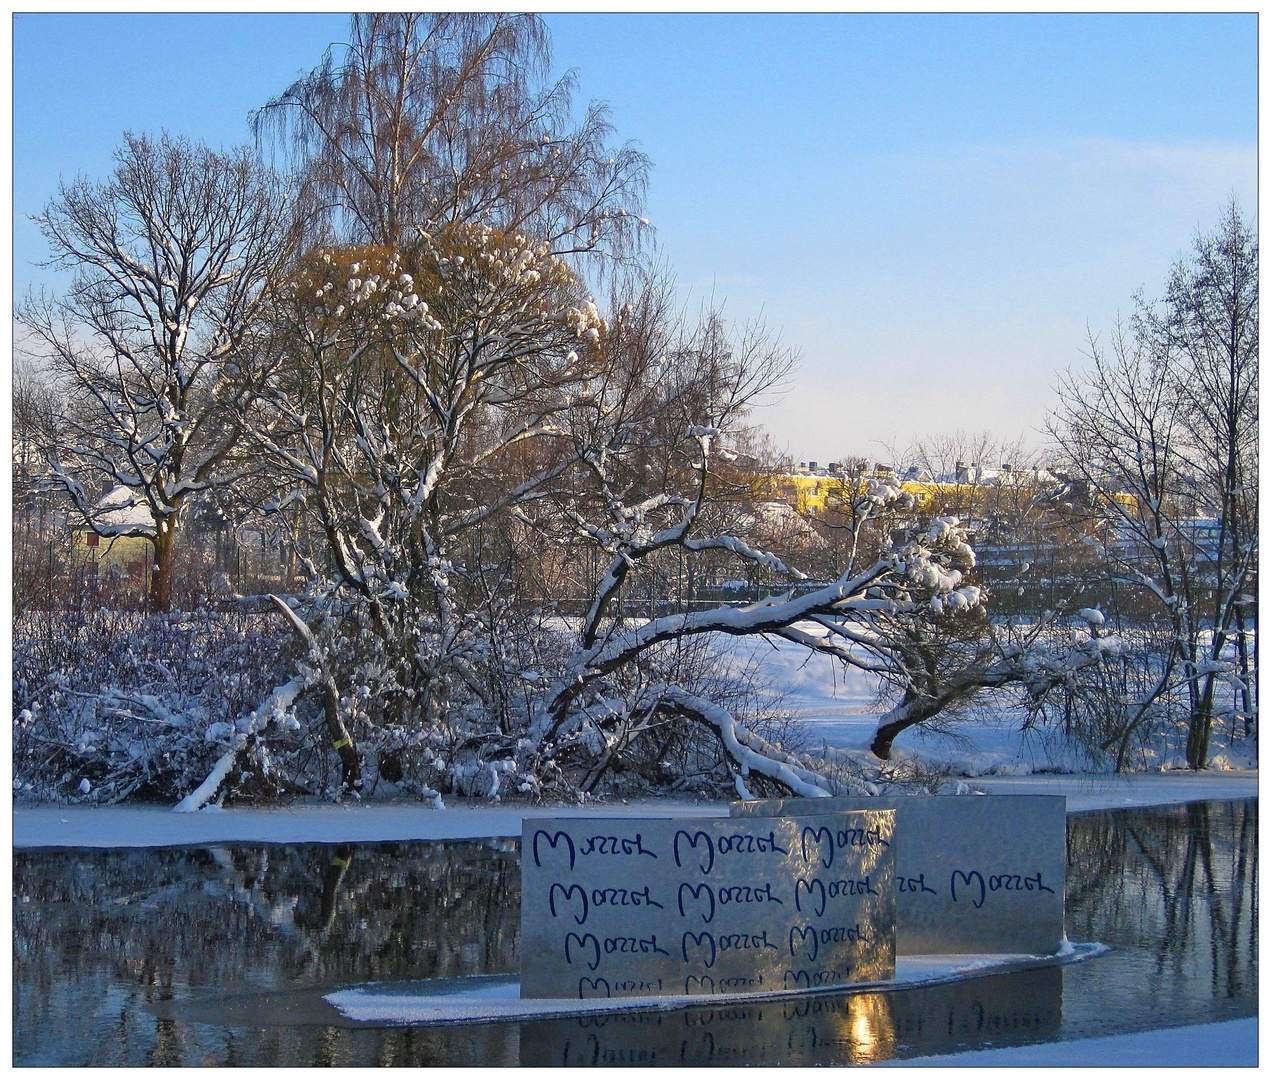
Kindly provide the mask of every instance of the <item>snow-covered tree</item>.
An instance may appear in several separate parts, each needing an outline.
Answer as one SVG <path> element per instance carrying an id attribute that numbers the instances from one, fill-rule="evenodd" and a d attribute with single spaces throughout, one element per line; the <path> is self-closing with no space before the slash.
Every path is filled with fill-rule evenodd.
<path id="1" fill-rule="evenodd" d="M 1253 720 L 1255 684 L 1245 628 L 1256 624 L 1257 524 L 1257 240 L 1233 204 L 1214 233 L 1198 236 L 1193 253 L 1174 266 L 1164 299 L 1156 306 L 1139 299 L 1133 319 L 1115 334 L 1108 350 L 1093 342 L 1091 370 L 1067 376 L 1060 388 L 1061 406 L 1050 426 L 1068 472 L 1083 488 L 1090 525 L 1087 538 L 1125 586 L 1144 595 L 1169 627 L 1170 646 L 1159 658 L 1153 682 L 1139 695 L 1130 723 L 1141 723 L 1157 713 L 1156 705 L 1182 688 L 1186 699 L 1187 761 L 1192 768 L 1204 768 L 1221 686 L 1233 693 L 1231 706 L 1221 711 Z"/>
<path id="2" fill-rule="evenodd" d="M 175 138 L 126 135 L 112 178 L 100 183 L 82 179 L 64 185 L 37 221 L 53 253 L 51 264 L 75 274 L 65 295 L 29 297 L 18 313 L 31 349 L 45 359 L 66 393 L 66 410 L 56 438 L 46 448 L 52 473 L 88 524 L 103 535 L 145 535 L 154 550 L 150 600 L 155 611 L 168 610 L 172 597 L 174 547 L 185 502 L 199 493 L 231 484 L 244 474 L 235 457 L 252 389 L 242 370 L 268 283 L 288 257 L 292 235 L 286 224 L 287 204 L 274 181 L 245 149 L 225 154 Z M 97 487 L 125 489 L 150 514 L 147 522 L 111 525 L 96 513 Z"/>
<path id="3" fill-rule="evenodd" d="M 478 226 L 453 226 L 401 250 L 365 247 L 316 252 L 293 277 L 272 310 L 274 373 L 266 384 L 254 437 L 281 485 L 275 507 L 302 502 L 321 542 L 308 561 L 311 575 L 330 584 L 323 599 L 353 604 L 367 639 L 376 643 L 367 678 L 385 687 L 390 713 L 421 711 L 420 723 L 428 729 L 451 711 L 450 678 L 483 685 L 472 672 L 490 633 L 479 594 L 480 555 L 467 540 L 526 501 L 534 499 L 569 466 L 559 420 L 596 366 L 595 351 L 604 323 L 582 294 L 576 275 L 541 243 Z M 351 785 L 357 756 L 350 749 L 345 780 Z"/>

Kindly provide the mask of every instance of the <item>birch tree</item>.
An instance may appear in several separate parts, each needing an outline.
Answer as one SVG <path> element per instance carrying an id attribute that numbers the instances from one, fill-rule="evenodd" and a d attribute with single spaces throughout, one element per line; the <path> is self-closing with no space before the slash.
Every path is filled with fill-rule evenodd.
<path id="1" fill-rule="evenodd" d="M 273 141 L 300 170 L 322 221 L 332 222 L 340 239 L 351 243 L 400 244 L 422 230 L 431 234 L 447 225 L 470 223 L 533 236 L 555 254 L 614 253 L 633 242 L 641 227 L 638 211 L 647 176 L 648 160 L 631 146 L 608 146 L 612 134 L 602 106 L 591 104 L 577 127 L 572 122 L 573 77 L 549 83 L 550 45 L 545 26 L 537 16 L 505 13 L 394 13 L 358 13 L 351 18 L 349 44 L 329 50 L 319 65 L 253 114 L 257 138 Z"/>

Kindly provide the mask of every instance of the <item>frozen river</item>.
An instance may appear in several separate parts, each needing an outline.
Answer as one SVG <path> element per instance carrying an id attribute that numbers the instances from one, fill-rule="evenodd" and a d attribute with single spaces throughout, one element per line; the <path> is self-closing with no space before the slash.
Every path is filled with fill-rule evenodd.
<path id="1" fill-rule="evenodd" d="M 610 1017 L 446 1027 L 369 1027 L 345 1020 L 321 999 L 324 991 L 355 983 L 510 973 L 519 970 L 519 842 L 509 839 L 316 844 L 206 842 L 177 847 L 22 849 L 15 851 L 14 952 L 14 1064 L 32 1065 L 561 1065 L 852 1064 L 1009 1047 L 1028 1047 L 1254 1017 L 1257 1011 L 1257 801 L 1246 799 L 1069 814 L 1068 938 L 1113 946 L 1106 956 L 1068 967 L 977 978 L 960 984 L 898 992 L 825 995 L 803 1001 Z"/>

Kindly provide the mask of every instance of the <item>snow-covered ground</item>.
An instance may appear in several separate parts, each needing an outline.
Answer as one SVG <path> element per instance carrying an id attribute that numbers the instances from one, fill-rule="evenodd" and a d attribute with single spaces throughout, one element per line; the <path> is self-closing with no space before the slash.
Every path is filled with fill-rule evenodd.
<path id="1" fill-rule="evenodd" d="M 871 744 L 883 706 L 880 702 L 878 677 L 857 669 L 846 670 L 837 662 L 782 639 L 737 639 L 716 635 L 724 661 L 738 671 L 755 665 L 762 673 L 762 683 L 783 698 L 784 709 L 798 719 L 808 750 L 826 745 L 838 749 L 864 750 Z M 936 734 L 915 728 L 900 734 L 893 747 L 894 756 L 913 758 L 950 768 L 953 775 L 962 777 L 1025 776 L 1039 772 L 1082 773 L 1090 767 L 1080 754 L 1062 740 L 1047 733 L 1021 733 L 1017 719 L 987 713 L 953 722 L 950 733 Z M 1210 771 L 1257 769 L 1255 742 L 1245 739 L 1228 747 L 1225 730 L 1214 730 Z M 1155 749 L 1157 767 L 1181 764 L 1182 744 L 1161 746 Z M 813 623 L 798 626 L 806 632 L 821 632 Z"/>
<path id="2" fill-rule="evenodd" d="M 972 1051 L 949 1055 L 887 1061 L 879 1064 L 890 1067 L 1047 1067 L 1162 1067 L 1181 1068 L 1256 1067 L 1258 1063 L 1258 1021 L 1256 1017 L 1205 1025 L 1189 1026 L 1101 1038 Z"/>
<path id="3" fill-rule="evenodd" d="M 497 806 L 454 802 L 440 812 L 422 803 L 316 804 L 270 809 L 235 808 L 178 815 L 165 806 L 78 807 L 16 805 L 13 816 L 14 848 L 54 847 L 133 848 L 236 842 L 283 843 L 342 843 L 485 838 L 520 836 L 523 816 L 703 817 L 729 813 L 725 802 L 645 799 L 561 807 L 522 804 Z M 1065 794 L 1069 810 L 1090 810 L 1252 797 L 1258 794 L 1257 773 L 1229 771 L 1212 774 L 1185 773 L 1113 775 L 1036 775 L 1024 777 L 986 777 L 966 782 L 969 789 L 994 794 Z"/>
<path id="4" fill-rule="evenodd" d="M 329 843 L 456 839 L 520 836 L 523 816 L 708 816 L 727 812 L 726 804 L 680 799 L 602 802 L 566 807 L 504 805 L 448 800 L 449 808 L 440 812 L 423 803 L 317 804 L 270 809 L 218 808 L 191 814 L 172 814 L 167 807 L 141 806 L 97 807 L 16 804 L 14 811 L 14 847 L 150 847 L 232 842 Z M 1090 810 L 1252 797 L 1258 793 L 1256 768 L 1219 768 L 1201 773 L 1177 770 L 1123 774 L 1071 772 L 1075 761 L 1062 747 L 1025 739 L 1008 722 L 990 717 L 958 723 L 956 736 L 925 736 L 911 730 L 897 739 L 896 753 L 952 766 L 962 789 L 993 794 L 1065 794 L 1070 811 Z M 788 642 L 725 638 L 720 642 L 724 662 L 740 667 L 759 664 L 764 684 L 784 696 L 784 706 L 804 729 L 808 749 L 822 745 L 854 749 L 867 747 L 875 730 L 879 709 L 875 677 L 840 665 Z"/>

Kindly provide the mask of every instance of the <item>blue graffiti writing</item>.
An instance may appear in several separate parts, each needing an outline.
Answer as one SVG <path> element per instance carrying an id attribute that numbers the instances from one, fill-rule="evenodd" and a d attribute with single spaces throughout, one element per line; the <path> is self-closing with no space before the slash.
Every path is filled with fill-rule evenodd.
<path id="1" fill-rule="evenodd" d="M 580 937 L 572 931 L 566 935 L 565 942 L 565 959 L 567 964 L 574 964 L 574 953 L 575 945 L 582 954 L 581 959 L 587 961 L 587 949 L 591 949 L 591 958 L 587 965 L 594 972 L 600 964 L 600 943 L 594 934 L 588 933 Z"/>
<path id="2" fill-rule="evenodd" d="M 813 988 L 817 987 L 837 985 L 847 982 L 853 970 L 850 966 L 842 969 L 822 969 L 815 971 L 800 970 L 796 971 L 786 970 L 783 974 L 783 989 Z"/>
<path id="3" fill-rule="evenodd" d="M 937 890 L 928 886 L 925 882 L 925 873 L 913 878 L 897 877 L 898 892 L 920 893 L 926 893 L 937 896 Z"/>
<path id="4" fill-rule="evenodd" d="M 871 828 L 850 828 L 838 830 L 836 834 L 836 842 L 841 849 L 856 847 L 874 848 L 879 847 L 890 847 L 889 841 L 882 837 L 880 829 L 875 826 Z"/>
<path id="5" fill-rule="evenodd" d="M 816 829 L 806 825 L 801 832 L 801 853 L 805 862 L 815 861 L 819 858 L 826 869 L 832 866 L 835 852 L 834 836 L 832 831 L 827 827 L 822 826 Z M 825 854 L 822 848 L 823 843 L 828 847 L 828 854 Z M 809 841 L 811 841 L 811 855 L 809 855 Z"/>
<path id="6" fill-rule="evenodd" d="M 565 841 L 569 855 L 569 861 L 570 871 L 574 869 L 576 852 L 573 840 L 567 833 L 560 831 L 550 834 L 540 829 L 535 832 L 532 841 L 532 851 L 536 867 L 541 867 L 539 843 L 541 839 L 546 839 L 549 846 L 554 849 L 561 840 Z"/>
<path id="7" fill-rule="evenodd" d="M 586 890 L 576 884 L 572 884 L 567 887 L 561 883 L 557 882 L 552 884 L 549 890 L 549 907 L 553 917 L 558 917 L 557 904 L 557 891 L 560 891 L 562 903 L 568 902 L 576 895 L 581 901 L 581 915 L 574 913 L 574 917 L 577 924 L 581 925 L 586 922 L 589 908 Z"/>
<path id="8" fill-rule="evenodd" d="M 654 980 L 618 980 L 613 985 L 613 990 L 626 992 L 643 991 L 654 991 L 661 992 L 664 983 L 661 978 Z"/>
<path id="9" fill-rule="evenodd" d="M 809 962 L 815 962 L 822 946 L 847 943 L 867 942 L 871 939 L 858 923 L 850 927 L 831 927 L 817 928 L 810 926 L 795 926 L 790 929 L 788 941 L 790 954 L 797 957 L 801 951 L 806 952 Z"/>
<path id="10" fill-rule="evenodd" d="M 591 979 L 583 976 L 579 981 L 579 990 L 578 995 L 580 999 L 612 996 L 609 981 L 603 978 Z"/>
<path id="11" fill-rule="evenodd" d="M 698 830 L 691 834 L 683 830 L 677 830 L 673 839 L 673 853 L 676 865 L 680 867 L 684 866 L 681 856 L 681 840 L 685 841 L 688 847 L 696 851 L 699 842 L 704 842 L 704 852 L 698 855 L 699 863 L 699 869 L 704 873 L 709 873 L 713 869 L 715 856 L 715 849 L 713 841 L 710 835 L 702 830 Z"/>
<path id="12" fill-rule="evenodd" d="M 578 852 L 579 856 L 590 855 L 643 855 L 656 859 L 657 855 L 644 847 L 641 834 L 637 833 L 633 839 L 622 838 L 611 836 L 592 836 L 584 839 Z"/>
<path id="13" fill-rule="evenodd" d="M 593 907 L 609 906 L 614 907 L 655 907 L 660 909 L 664 907 L 650 896 L 649 888 L 647 884 L 642 890 L 615 888 L 593 889 L 591 893 L 591 903 Z"/>
<path id="14" fill-rule="evenodd" d="M 712 994 L 716 992 L 714 979 L 710 975 L 704 976 L 688 976 L 685 980 L 685 995 Z"/>
<path id="15" fill-rule="evenodd" d="M 730 835 L 720 836 L 717 841 L 717 853 L 722 854 L 778 853 L 788 854 L 788 851 L 777 842 L 774 830 L 767 837 L 750 834 Z"/>
<path id="16" fill-rule="evenodd" d="M 716 902 L 714 893 L 711 887 L 705 883 L 695 886 L 689 883 L 680 883 L 677 899 L 679 912 L 682 917 L 687 917 L 691 913 L 685 910 L 685 897 L 687 893 L 690 898 L 698 901 L 697 913 L 701 916 L 703 922 L 707 924 L 712 923 L 716 909 Z M 705 906 L 701 905 L 704 896 Z"/>
<path id="17" fill-rule="evenodd" d="M 796 879 L 795 888 L 796 910 L 802 912 L 802 896 L 805 892 L 813 905 L 818 918 L 824 914 L 827 899 L 851 896 L 879 895 L 877 889 L 873 887 L 869 875 L 862 879 L 840 879 L 824 882 L 820 878 L 804 879 Z"/>
<path id="18" fill-rule="evenodd" d="M 1000 892 L 1042 892 L 1053 894 L 1054 890 L 1043 883 L 1040 871 L 1033 875 L 1005 874 L 991 874 L 986 878 L 978 869 L 965 872 L 954 870 L 950 878 L 950 894 L 953 902 L 959 902 L 958 888 L 960 884 L 975 908 L 982 907 L 988 894 Z"/>
<path id="19" fill-rule="evenodd" d="M 746 886 L 720 887 L 717 891 L 716 895 L 718 903 L 722 906 L 730 903 L 737 904 L 746 904 L 770 902 L 780 904 L 784 904 L 781 899 L 772 894 L 772 883 L 765 883 L 762 887 Z"/>
<path id="20" fill-rule="evenodd" d="M 699 960 L 709 969 L 714 966 L 717 956 L 717 947 L 714 935 L 707 931 L 697 934 L 689 930 L 683 934 L 681 947 L 683 960 L 687 963 Z M 690 957 L 690 941 L 696 949 L 695 956 Z"/>
<path id="21" fill-rule="evenodd" d="M 658 947 L 655 934 L 649 938 L 627 937 L 605 938 L 603 947 L 605 954 L 623 953 L 657 953 L 663 955 L 670 955 L 668 951 Z"/>

